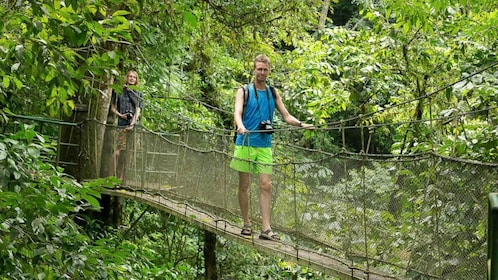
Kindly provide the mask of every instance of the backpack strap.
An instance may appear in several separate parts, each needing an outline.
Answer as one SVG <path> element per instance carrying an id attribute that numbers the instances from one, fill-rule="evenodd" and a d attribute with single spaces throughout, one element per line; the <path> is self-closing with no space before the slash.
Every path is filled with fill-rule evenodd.
<path id="1" fill-rule="evenodd" d="M 244 114 L 245 105 L 247 102 L 249 94 L 248 91 L 248 85 L 245 85 L 242 87 L 244 95 L 243 112 Z M 276 93 L 275 88 L 274 86 L 269 86 L 271 92 L 274 99 L 275 101 L 276 97 Z"/>
<path id="2" fill-rule="evenodd" d="M 275 101 L 276 98 L 276 94 L 275 87 L 270 85 L 269 87 L 271 92 L 274 99 Z"/>
<path id="3" fill-rule="evenodd" d="M 243 106 L 242 117 L 244 116 L 245 108 L 245 106 L 247 102 L 249 94 L 248 89 L 248 85 L 245 85 L 241 88 L 243 89 L 244 99 Z"/>

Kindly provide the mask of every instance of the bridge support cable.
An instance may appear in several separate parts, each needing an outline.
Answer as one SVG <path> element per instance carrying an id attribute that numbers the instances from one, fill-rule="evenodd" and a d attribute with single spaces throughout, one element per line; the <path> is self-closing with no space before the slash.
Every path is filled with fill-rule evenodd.
<path id="1" fill-rule="evenodd" d="M 133 229 L 144 215 L 148 212 L 151 207 L 152 206 L 147 205 L 146 207 L 139 216 L 139 217 L 136 218 L 135 221 L 132 222 L 130 226 L 123 234 L 123 238 L 127 236 L 129 232 Z"/>
<path id="2" fill-rule="evenodd" d="M 362 204 L 362 214 L 363 230 L 364 248 L 366 271 L 370 270 L 369 248 L 369 243 L 367 231 L 368 228 L 367 223 L 367 194 L 365 180 L 366 158 L 366 153 L 367 155 L 371 137 L 370 133 L 368 139 L 368 143 L 369 144 L 365 145 L 364 124 L 365 120 L 360 118 L 360 129 L 361 145 L 362 149 L 360 152 L 361 156 L 360 177 L 360 184 L 362 199 L 361 198 Z"/>

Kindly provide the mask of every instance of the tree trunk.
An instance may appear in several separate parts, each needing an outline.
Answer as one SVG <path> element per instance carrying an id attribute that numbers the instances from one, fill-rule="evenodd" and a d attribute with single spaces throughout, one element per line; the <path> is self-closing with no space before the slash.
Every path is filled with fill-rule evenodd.
<path id="1" fill-rule="evenodd" d="M 205 272 L 206 270 L 205 279 L 208 280 L 216 280 L 217 278 L 217 274 L 216 251 L 216 243 L 217 241 L 216 234 L 212 233 L 208 231 L 205 231 L 204 253 L 205 265 Z"/>
<path id="2" fill-rule="evenodd" d="M 123 205 L 122 198 L 117 196 L 113 196 L 112 198 L 111 196 L 112 210 L 112 222 L 111 220 L 112 225 L 116 227 L 116 228 L 121 226 L 122 224 L 122 211 Z"/>
<path id="3" fill-rule="evenodd" d="M 330 0 L 323 0 L 322 4 L 320 17 L 318 26 L 318 30 L 322 30 L 325 26 L 326 21 L 328 14 L 330 2 Z"/>

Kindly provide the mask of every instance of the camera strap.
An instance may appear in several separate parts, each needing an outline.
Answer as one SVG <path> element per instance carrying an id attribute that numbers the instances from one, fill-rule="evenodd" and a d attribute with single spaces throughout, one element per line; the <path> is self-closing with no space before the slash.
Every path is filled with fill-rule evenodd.
<path id="1" fill-rule="evenodd" d="M 130 95 L 130 90 L 136 97 L 136 93 L 132 90 L 126 89 L 124 89 L 126 92 L 131 103 L 132 103 L 134 109 L 134 111 L 136 107 L 136 103 L 133 97 L 133 96 Z"/>

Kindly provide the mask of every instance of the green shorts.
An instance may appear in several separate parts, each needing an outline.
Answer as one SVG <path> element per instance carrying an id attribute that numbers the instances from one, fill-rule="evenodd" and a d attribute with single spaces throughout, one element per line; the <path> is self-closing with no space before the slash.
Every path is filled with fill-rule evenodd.
<path id="1" fill-rule="evenodd" d="M 240 172 L 244 172 L 248 173 L 257 174 L 261 173 L 264 174 L 272 174 L 272 166 L 273 160 L 272 155 L 272 151 L 270 147 L 251 147 L 236 145 L 234 152 L 234 157 L 231 162 L 230 165 L 231 168 Z"/>

